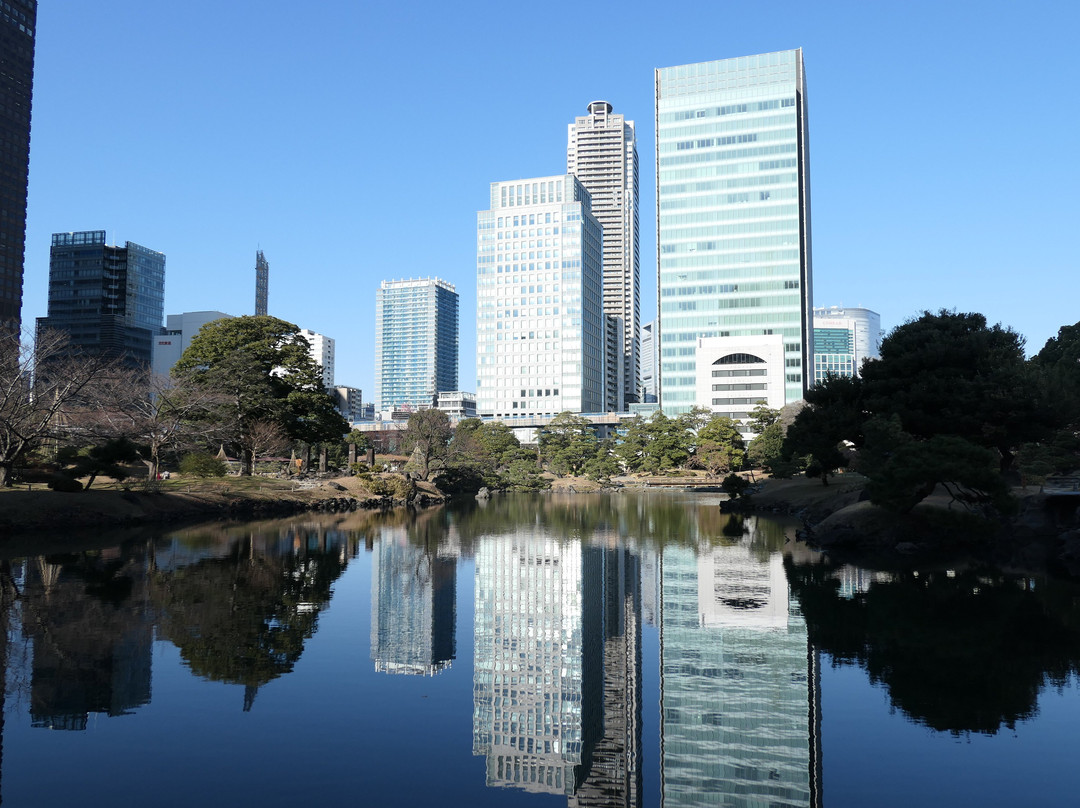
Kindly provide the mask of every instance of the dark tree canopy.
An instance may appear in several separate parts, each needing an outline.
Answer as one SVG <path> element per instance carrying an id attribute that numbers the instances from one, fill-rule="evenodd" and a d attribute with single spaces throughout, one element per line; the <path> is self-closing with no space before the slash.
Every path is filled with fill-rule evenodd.
<path id="1" fill-rule="evenodd" d="M 1003 472 L 1010 468 L 1015 450 L 1021 443 L 1035 438 L 1044 431 L 1049 415 L 1044 402 L 1035 393 L 1034 375 L 1025 362 L 1023 337 L 999 324 L 989 327 L 983 314 L 945 311 L 927 313 L 894 329 L 882 343 L 880 360 L 867 362 L 862 369 L 865 409 L 874 414 L 896 413 L 906 433 L 925 440 L 936 435 L 953 435 L 997 451 Z"/>
<path id="2" fill-rule="evenodd" d="M 224 437 L 242 456 L 244 472 L 250 473 L 256 449 L 256 424 L 273 423 L 282 429 L 288 438 L 309 443 L 339 440 L 348 430 L 348 424 L 335 408 L 323 386 L 318 366 L 310 356 L 308 343 L 295 325 L 270 316 L 245 316 L 208 323 L 199 331 L 173 369 L 173 374 L 217 395 L 216 404 L 207 408 L 204 417 L 221 425 Z"/>

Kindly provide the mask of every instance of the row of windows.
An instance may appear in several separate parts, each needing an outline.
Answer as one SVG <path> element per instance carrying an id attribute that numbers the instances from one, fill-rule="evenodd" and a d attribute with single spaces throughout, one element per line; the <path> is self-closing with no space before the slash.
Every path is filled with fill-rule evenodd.
<path id="1" fill-rule="evenodd" d="M 768 384 L 763 383 L 721 384 L 713 384 L 711 389 L 715 392 L 748 391 L 764 390 L 768 389 Z"/>
<path id="2" fill-rule="evenodd" d="M 799 211 L 798 204 L 774 204 L 766 206 L 758 205 L 750 208 L 728 209 L 713 209 L 691 213 L 675 214 L 661 214 L 659 221 L 662 230 L 667 234 L 675 225 L 704 224 L 725 221 L 787 217 L 797 216 Z"/>
<path id="3" fill-rule="evenodd" d="M 677 341 L 696 341 L 697 337 L 719 336 L 709 332 L 710 327 L 725 326 L 749 326 L 751 331 L 758 334 L 762 333 L 761 327 L 766 324 L 781 326 L 802 321 L 798 306 L 784 312 L 761 312 L 753 314 L 741 314 L 715 315 L 710 317 L 694 316 L 679 317 L 672 315 L 665 322 L 665 335 L 663 341 L 665 345 Z M 681 339 L 673 332 L 685 332 Z M 786 329 L 799 334 L 799 328 Z M 665 348 L 663 355 L 668 355 Z M 692 336 L 686 337 L 687 332 Z M 778 331 L 785 330 L 779 327 Z"/>
<path id="4" fill-rule="evenodd" d="M 758 131 L 783 126 L 795 126 L 797 122 L 796 114 L 790 112 L 754 117 L 733 119 L 725 121 L 711 120 L 690 125 L 661 127 L 657 137 L 661 143 L 677 139 L 733 131 L 752 130 Z M 661 122 L 665 118 L 667 114 L 661 114 Z"/>
<path id="5" fill-rule="evenodd" d="M 764 236 L 733 238 L 717 241 L 708 241 L 692 243 L 663 244 L 662 253 L 669 255 L 678 254 L 700 253 L 738 249 L 751 249 L 763 247 L 790 246 L 798 244 L 799 240 L 799 232 L 775 236 Z M 662 268 L 672 266 L 674 262 L 680 259 L 665 258 L 660 260 Z"/>
<path id="6" fill-rule="evenodd" d="M 681 151 L 696 148 L 705 148 L 751 142 L 756 142 L 758 139 L 758 132 L 743 134 L 709 138 L 677 142 L 675 145 L 677 150 Z M 662 151 L 668 150 L 662 147 Z"/>
<path id="7" fill-rule="evenodd" d="M 761 297 L 731 298 L 716 298 L 701 300 L 675 300 L 661 304 L 661 314 L 673 314 L 681 312 L 708 311 L 717 311 L 742 308 L 786 307 L 798 307 L 800 303 L 800 296 L 776 294 L 767 298 Z"/>
<path id="8" fill-rule="evenodd" d="M 757 175 L 733 179 L 701 181 L 702 177 L 693 174 L 689 177 L 700 181 L 695 182 L 671 183 L 661 183 L 660 193 L 663 197 L 687 193 L 701 193 L 725 189 L 752 187 L 759 185 L 778 184 L 797 180 L 797 174 Z M 726 172 L 747 174 L 752 171 L 771 171 L 783 168 L 794 168 L 797 164 L 796 158 L 784 158 L 786 159 L 748 164 L 744 163 L 739 165 L 750 165 L 754 168 L 741 172 Z"/>
<path id="9" fill-rule="evenodd" d="M 711 374 L 715 378 L 751 377 L 752 376 L 763 376 L 767 375 L 767 369 L 729 369 L 727 370 L 713 370 Z M 739 364 L 747 364 L 750 362 L 739 362 Z"/>
<path id="10" fill-rule="evenodd" d="M 764 191 L 685 197 L 661 200 L 660 206 L 661 212 L 681 209 L 728 205 L 775 200 L 799 199 L 799 194 L 795 179 L 790 181 L 794 186 L 789 188 L 781 188 Z"/>
<path id="11" fill-rule="evenodd" d="M 658 158 L 660 167 L 693 164 L 708 162 L 718 162 L 735 159 L 791 153 L 797 153 L 797 144 L 793 142 L 770 146 L 762 146 L 711 152 L 693 152 L 689 154 L 662 157 Z"/>
<path id="12" fill-rule="evenodd" d="M 518 184 L 509 186 L 505 185 L 501 186 L 501 207 L 518 206 L 533 204 L 545 204 L 549 202 L 562 202 L 563 196 L 563 181 L 549 181 Z"/>
<path id="13" fill-rule="evenodd" d="M 795 267 L 794 271 L 798 274 L 797 263 L 801 257 L 798 248 L 789 250 L 766 250 L 755 252 L 747 252 L 666 258 L 661 261 L 661 269 L 668 269 L 705 267 L 762 262 L 773 264 L 780 262 L 791 262 Z M 753 276 L 749 267 L 722 277 L 732 278 Z M 769 269 L 775 272 L 775 267 L 769 267 Z"/>
<path id="14" fill-rule="evenodd" d="M 735 104 L 669 113 L 665 113 L 659 116 L 660 123 L 703 118 L 772 110 L 791 107 L 795 107 L 795 97 L 788 98 Z"/>
<path id="15" fill-rule="evenodd" d="M 509 227 L 515 227 L 539 224 L 548 224 L 559 221 L 558 213 L 548 212 L 544 214 L 534 214 L 524 215 L 509 217 L 498 217 L 497 224 L 498 228 Z"/>

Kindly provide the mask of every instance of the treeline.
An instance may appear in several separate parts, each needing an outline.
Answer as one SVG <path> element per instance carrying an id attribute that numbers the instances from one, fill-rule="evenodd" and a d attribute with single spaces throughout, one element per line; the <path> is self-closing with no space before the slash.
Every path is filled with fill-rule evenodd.
<path id="1" fill-rule="evenodd" d="M 52 486 L 77 491 L 79 476 L 91 483 L 99 474 L 123 480 L 131 464 L 145 464 L 148 480 L 156 480 L 163 463 L 182 464 L 197 473 L 221 473 L 224 466 L 214 457 L 222 451 L 238 461 L 242 474 L 251 474 L 257 457 L 300 451 L 303 456 L 316 446 L 324 464 L 345 451 L 348 426 L 324 388 L 319 367 L 310 357 L 308 345 L 296 326 L 273 317 L 259 316 L 220 320 L 202 327 L 167 378 L 153 375 L 147 368 L 77 351 L 62 333 L 44 331 L 32 342 L 22 343 L 15 334 L 0 336 L 0 485 L 10 486 L 15 468 L 52 469 Z"/>
<path id="2" fill-rule="evenodd" d="M 508 425 L 465 418 L 453 430 L 446 414 L 434 409 L 411 414 L 402 445 L 411 458 L 404 469 L 424 479 L 435 479 L 441 489 L 450 493 L 474 493 L 483 487 L 493 490 L 531 491 L 549 487 L 550 479 L 543 472 L 559 477 L 584 477 L 602 483 L 627 472 L 659 474 L 701 470 L 717 476 L 744 468 L 749 453 L 737 424 L 729 418 L 699 408 L 673 419 L 658 412 L 648 419 L 637 418 L 627 422 L 624 435 L 600 439 L 589 419 L 565 411 L 539 431 L 537 446 L 523 446 Z M 778 420 L 780 414 L 763 406 L 755 410 L 755 427 L 761 429 Z"/>

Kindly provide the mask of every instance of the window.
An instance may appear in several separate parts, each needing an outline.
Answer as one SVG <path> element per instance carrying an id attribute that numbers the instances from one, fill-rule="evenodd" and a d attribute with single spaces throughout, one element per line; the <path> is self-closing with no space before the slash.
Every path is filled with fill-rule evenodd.
<path id="1" fill-rule="evenodd" d="M 755 355 L 743 353 L 734 353 L 722 357 L 713 363 L 714 365 L 731 364 L 746 364 L 765 363 L 765 360 Z"/>

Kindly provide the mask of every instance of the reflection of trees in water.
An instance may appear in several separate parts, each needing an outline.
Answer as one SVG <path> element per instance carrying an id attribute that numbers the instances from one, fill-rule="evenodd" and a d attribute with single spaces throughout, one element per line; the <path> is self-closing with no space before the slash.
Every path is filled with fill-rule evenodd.
<path id="1" fill-rule="evenodd" d="M 574 494 L 500 495 L 482 503 L 463 503 L 455 507 L 452 514 L 464 547 L 470 552 L 475 539 L 485 535 L 500 535 L 524 525 L 542 524 L 547 531 L 560 538 L 588 540 L 593 533 L 614 534 L 627 539 L 664 545 L 670 543 L 681 545 L 728 543 L 741 540 L 746 533 L 750 533 L 752 550 L 763 558 L 783 546 L 785 540 L 783 527 L 777 523 L 720 512 L 717 497 L 680 496 L 667 492 L 651 492 L 624 491 L 618 493 Z"/>
<path id="2" fill-rule="evenodd" d="M 208 679 L 246 685 L 245 709 L 250 708 L 256 688 L 291 670 L 302 653 L 305 641 L 315 632 L 319 612 L 329 603 L 332 583 L 343 573 L 349 555 L 331 547 L 319 551 L 305 550 L 310 543 L 302 531 L 297 531 L 291 542 L 302 551 L 272 554 L 258 549 L 256 536 L 235 543 L 227 556 L 207 558 L 173 570 L 159 570 L 154 574 L 153 600 L 160 613 L 159 631 L 179 648 L 182 656 L 193 672 Z"/>
<path id="3" fill-rule="evenodd" d="M 890 582 L 878 582 L 850 599 L 840 596 L 834 568 L 826 564 L 804 565 L 787 562 L 788 579 L 807 621 L 811 644 L 831 656 L 835 664 L 858 664 L 866 669 L 872 681 L 886 686 L 892 703 L 914 720 L 939 731 L 992 733 L 1036 715 L 1038 695 L 1046 685 L 1061 686 L 1080 669 L 1080 604 L 1074 585 L 1046 580 L 1033 590 L 1022 580 L 958 570 L 953 578 L 943 573 L 896 574 Z"/>
<path id="4" fill-rule="evenodd" d="M 72 554 L 41 556 L 27 560 L 23 590 L 19 594 L 23 635 L 32 641 L 30 709 L 34 725 L 62 729 L 84 729 L 89 712 L 122 715 L 150 700 L 152 617 L 147 595 L 147 556 L 145 543 L 133 543 L 120 548 Z"/>

